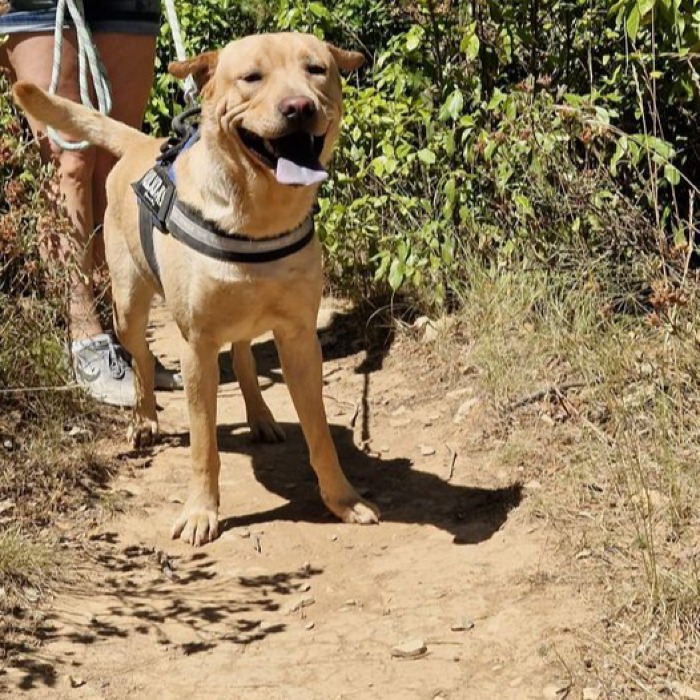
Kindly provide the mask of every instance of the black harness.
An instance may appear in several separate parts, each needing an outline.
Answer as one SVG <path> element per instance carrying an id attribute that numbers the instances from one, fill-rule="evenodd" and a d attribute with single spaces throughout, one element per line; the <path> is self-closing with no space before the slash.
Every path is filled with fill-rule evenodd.
<path id="1" fill-rule="evenodd" d="M 256 239 L 240 234 L 233 234 L 220 228 L 213 222 L 204 218 L 191 207 L 178 199 L 173 165 L 178 156 L 197 142 L 200 135 L 198 125 L 187 120 L 200 114 L 200 107 L 195 107 L 184 111 L 174 119 L 172 124 L 175 134 L 164 143 L 154 166 L 147 171 L 143 177 L 132 185 L 137 198 L 139 213 L 139 230 L 142 249 L 153 275 L 162 287 L 160 271 L 154 247 L 154 229 L 167 234 L 196 251 L 207 256 L 218 260 L 241 263 L 263 263 L 281 259 L 303 249 L 313 238 L 315 233 L 312 215 L 307 217 L 298 227 L 271 238 Z"/>

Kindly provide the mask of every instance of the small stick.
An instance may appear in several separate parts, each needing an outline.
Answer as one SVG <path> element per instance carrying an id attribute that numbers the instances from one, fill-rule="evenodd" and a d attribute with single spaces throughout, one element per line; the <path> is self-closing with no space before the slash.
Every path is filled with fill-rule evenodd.
<path id="1" fill-rule="evenodd" d="M 451 480 L 454 474 L 454 470 L 456 461 L 458 455 L 457 451 L 452 449 L 449 445 L 446 445 L 448 450 L 450 454 L 448 469 L 447 482 Z"/>
<path id="2" fill-rule="evenodd" d="M 559 394 L 574 388 L 580 388 L 586 386 L 586 382 L 571 382 L 560 385 L 553 385 L 527 395 L 513 402 L 508 405 L 508 410 L 514 410 L 522 407 L 526 405 L 537 401 L 553 394 Z"/>

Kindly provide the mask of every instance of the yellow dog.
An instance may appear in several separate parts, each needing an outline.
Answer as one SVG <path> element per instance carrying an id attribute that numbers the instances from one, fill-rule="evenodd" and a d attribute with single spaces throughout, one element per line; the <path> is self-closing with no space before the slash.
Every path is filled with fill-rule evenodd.
<path id="1" fill-rule="evenodd" d="M 191 433 L 192 484 L 182 514 L 173 527 L 173 535 L 199 546 L 217 537 L 220 463 L 216 438 L 216 403 L 219 350 L 233 342 L 235 370 L 244 396 L 249 424 L 255 436 L 274 441 L 282 435 L 260 393 L 250 340 L 272 330 L 286 381 L 306 439 L 326 507 L 345 522 L 372 523 L 379 519 L 376 507 L 361 498 L 343 474 L 329 430 L 322 400 L 322 357 L 316 333 L 316 320 L 322 292 L 321 246 L 312 232 L 311 210 L 337 138 L 342 114 L 340 70 L 356 70 L 363 62 L 361 54 L 343 50 L 305 34 L 283 33 L 247 37 L 187 61 L 171 64 L 169 71 L 179 79 L 191 74 L 202 88 L 201 136 L 176 158 L 171 174 L 178 198 L 169 215 L 173 230 L 169 236 L 149 223 L 146 238 L 139 234 L 139 208 L 131 184 L 150 174 L 142 184 L 147 196 L 162 204 L 164 194 L 151 171 L 162 142 L 80 105 L 48 94 L 28 82 L 14 85 L 15 100 L 34 117 L 75 139 L 86 139 L 120 157 L 107 182 L 108 203 L 104 227 L 106 253 L 111 277 L 115 328 L 122 344 L 133 355 L 137 401 L 129 436 L 135 446 L 149 443 L 157 431 L 153 362 L 145 341 L 149 310 L 154 294 L 161 293 L 185 341 L 182 362 Z"/>

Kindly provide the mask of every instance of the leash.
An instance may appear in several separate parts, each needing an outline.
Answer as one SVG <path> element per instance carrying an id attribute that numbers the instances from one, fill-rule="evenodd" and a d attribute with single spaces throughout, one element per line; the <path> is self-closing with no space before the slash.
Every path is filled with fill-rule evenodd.
<path id="1" fill-rule="evenodd" d="M 58 0 L 56 10 L 56 19 L 54 31 L 54 45 L 52 71 L 49 94 L 56 94 L 60 78 L 62 58 L 63 36 L 63 26 L 67 10 L 75 27 L 78 45 L 79 85 L 82 105 L 96 109 L 108 116 L 112 108 L 111 85 L 88 26 L 85 21 L 83 0 Z M 178 60 L 185 61 L 187 57 L 183 42 L 181 29 L 173 0 L 163 0 Z M 62 149 L 75 151 L 84 150 L 90 146 L 88 141 L 72 142 L 64 139 L 50 126 L 48 130 L 50 139 Z M 184 97 L 191 107 L 195 105 L 198 91 L 194 78 L 190 75 L 185 80 Z M 93 103 L 90 92 L 91 81 L 97 100 L 97 108 Z"/>
<path id="2" fill-rule="evenodd" d="M 85 23 L 83 0 L 57 0 L 52 73 L 49 94 L 56 94 L 60 77 L 62 57 L 63 35 L 63 25 L 67 8 L 76 31 L 78 47 L 79 86 L 82 104 L 100 111 L 103 115 L 108 115 L 112 108 L 111 88 L 105 69 L 93 40 L 89 27 Z M 83 150 L 91 146 L 88 141 L 74 142 L 65 140 L 50 126 L 48 132 L 51 140 L 64 150 Z M 91 100 L 89 80 L 93 85 L 98 104 L 97 109 Z"/>
<path id="3" fill-rule="evenodd" d="M 187 60 L 187 55 L 184 46 L 181 29 L 174 4 L 174 0 L 163 0 L 172 34 L 176 54 L 178 61 L 183 61 Z M 198 91 L 196 83 L 193 76 L 189 75 L 184 80 L 185 86 L 184 93 L 185 99 L 190 106 L 195 106 Z"/>

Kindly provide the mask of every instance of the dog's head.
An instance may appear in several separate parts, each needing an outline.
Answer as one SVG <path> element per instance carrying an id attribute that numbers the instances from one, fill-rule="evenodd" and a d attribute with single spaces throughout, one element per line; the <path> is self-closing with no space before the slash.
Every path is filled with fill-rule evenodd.
<path id="1" fill-rule="evenodd" d="M 282 33 L 251 36 L 232 42 L 220 51 L 205 53 L 190 60 L 169 64 L 170 73 L 180 79 L 192 74 L 201 89 L 204 121 L 213 127 L 218 137 L 219 145 L 237 161 L 241 159 L 257 172 L 282 184 L 310 186 L 325 178 L 325 167 L 328 163 L 338 134 L 342 110 L 340 72 L 358 68 L 364 62 L 361 54 L 340 49 L 307 34 Z"/>

